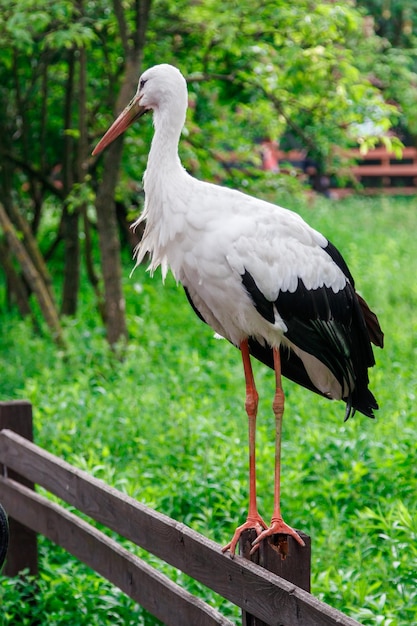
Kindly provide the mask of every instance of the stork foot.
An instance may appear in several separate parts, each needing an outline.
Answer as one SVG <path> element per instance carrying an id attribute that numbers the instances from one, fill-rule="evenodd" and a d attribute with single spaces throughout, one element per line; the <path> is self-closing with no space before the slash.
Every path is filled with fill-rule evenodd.
<path id="1" fill-rule="evenodd" d="M 260 542 L 264 540 L 267 537 L 277 534 L 283 534 L 292 536 L 300 545 L 304 547 L 305 543 L 303 540 L 295 530 L 283 521 L 282 517 L 273 517 L 271 521 L 271 525 L 260 533 L 258 534 L 257 538 L 253 541 L 251 550 L 249 554 L 253 554 L 259 547 Z"/>
<path id="2" fill-rule="evenodd" d="M 258 514 L 255 516 L 248 516 L 248 517 L 245 523 L 238 527 L 235 531 L 231 541 L 226 545 L 222 548 L 222 552 L 230 551 L 230 556 L 233 558 L 235 554 L 236 547 L 242 533 L 245 530 L 254 528 L 258 536 L 258 537 L 265 532 L 268 528 L 261 516 Z M 256 552 L 257 547 L 256 545 L 255 550 Z"/>

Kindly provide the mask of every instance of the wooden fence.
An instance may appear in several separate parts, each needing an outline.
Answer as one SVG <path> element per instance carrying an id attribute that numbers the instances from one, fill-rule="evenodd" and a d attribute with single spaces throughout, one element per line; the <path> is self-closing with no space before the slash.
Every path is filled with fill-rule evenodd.
<path id="1" fill-rule="evenodd" d="M 346 166 L 343 172 L 338 172 L 346 176 L 347 185 L 331 189 L 332 196 L 339 197 L 351 194 L 355 189 L 354 182 L 358 183 L 362 186 L 355 191 L 366 194 L 376 194 L 381 193 L 393 195 L 408 195 L 417 194 L 417 147 L 404 147 L 400 157 L 381 146 L 370 150 L 366 153 L 362 154 L 359 149 L 351 149 L 347 155 L 355 161 L 352 165 Z M 269 166 L 274 162 L 276 168 L 283 172 L 291 171 L 288 164 L 296 171 L 302 171 L 305 163 L 305 153 L 298 150 L 291 150 L 287 152 L 275 150 Z"/>
<path id="2" fill-rule="evenodd" d="M 182 524 L 149 508 L 32 443 L 32 406 L 26 402 L 0 403 L 0 501 L 8 513 L 10 524 L 10 541 L 4 574 L 11 576 L 28 567 L 32 574 L 37 574 L 37 557 L 36 534 L 40 533 L 66 550 L 110 581 L 168 626 L 232 626 L 232 622 L 200 599 L 191 594 L 76 514 L 34 491 L 35 483 L 96 521 L 202 583 L 241 608 L 243 626 L 359 626 L 357 622 L 316 599 L 310 593 L 282 577 L 299 580 L 305 588 L 309 588 L 309 552 L 299 546 L 292 538 L 288 538 L 289 556 L 282 560 L 272 542 L 264 541 L 256 556 L 265 566 L 281 574 L 274 573 L 238 555 L 233 559 L 221 552 L 220 546 Z M 247 534 L 240 546 L 246 553 L 250 539 Z"/>
<path id="3" fill-rule="evenodd" d="M 359 182 L 363 183 L 365 193 L 374 193 L 381 192 L 393 194 L 417 194 L 417 149 L 413 147 L 405 147 L 402 151 L 401 157 L 389 152 L 385 147 L 378 147 L 364 154 L 360 154 L 359 150 L 351 151 L 350 155 L 357 161 L 356 165 L 351 167 L 351 171 L 354 176 Z"/>

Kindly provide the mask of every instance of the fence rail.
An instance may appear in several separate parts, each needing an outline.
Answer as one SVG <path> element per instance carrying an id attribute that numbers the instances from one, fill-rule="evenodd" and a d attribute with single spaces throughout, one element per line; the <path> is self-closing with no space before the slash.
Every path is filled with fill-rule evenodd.
<path id="1" fill-rule="evenodd" d="M 356 162 L 346 166 L 342 172 L 350 182 L 364 183 L 361 192 L 365 194 L 377 194 L 382 192 L 386 194 L 397 194 L 408 195 L 417 194 L 417 147 L 404 147 L 400 157 L 382 146 L 363 153 L 358 149 L 351 149 L 345 154 Z M 287 171 L 288 164 L 292 164 L 293 168 L 302 170 L 306 159 L 305 152 L 298 150 L 291 150 L 287 152 L 276 150 L 274 154 L 274 165 L 283 172 Z M 332 189 L 332 195 L 341 197 L 352 193 L 354 189 L 351 185 L 344 187 L 339 187 Z"/>
<path id="2" fill-rule="evenodd" d="M 2 429 L 0 433 L 0 462 L 4 468 L 0 481 L 0 500 L 11 518 L 33 532 L 40 533 L 64 548 L 105 577 L 166 624 L 174 626 L 211 626 L 215 624 L 230 625 L 230 621 L 200 599 L 193 596 L 110 538 L 73 513 L 32 490 L 30 483 L 35 483 L 118 534 L 148 551 L 202 583 L 255 617 L 253 624 L 264 624 L 288 626 L 358 626 L 357 622 L 316 599 L 306 591 L 240 556 L 233 559 L 221 552 L 220 546 L 184 525 L 153 510 L 51 454 L 9 429 Z M 29 484 L 19 483 L 21 477 Z M 2 425 L 0 405 L 0 430 Z"/>
<path id="3" fill-rule="evenodd" d="M 385 193 L 388 189 L 391 193 L 412 194 L 417 194 L 417 149 L 413 147 L 404 147 L 400 158 L 394 153 L 389 151 L 384 147 L 377 147 L 362 155 L 359 150 L 351 150 L 350 155 L 358 161 L 356 165 L 352 166 L 351 171 L 358 181 L 368 180 L 367 186 L 364 188 L 367 193 L 375 193 L 383 190 Z"/>

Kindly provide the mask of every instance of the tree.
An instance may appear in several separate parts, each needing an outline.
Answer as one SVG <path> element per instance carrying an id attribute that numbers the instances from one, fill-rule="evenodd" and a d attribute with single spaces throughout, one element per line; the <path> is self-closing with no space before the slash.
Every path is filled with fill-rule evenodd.
<path id="1" fill-rule="evenodd" d="M 181 150 L 185 165 L 196 175 L 234 186 L 247 185 L 255 193 L 279 194 L 283 177 L 262 175 L 257 141 L 266 137 L 279 140 L 286 136 L 300 144 L 329 170 L 335 164 L 335 146 L 344 147 L 355 141 L 354 129 L 365 118 L 376 119 L 385 132 L 395 108 L 386 103 L 361 56 L 377 57 L 381 40 L 373 33 L 363 38 L 364 18 L 351 2 L 299 0 L 295 3 L 277 0 L 255 4 L 249 0 L 210 0 L 201 3 L 182 0 L 109 0 L 45 0 L 41 8 L 36 0 L 0 0 L 0 44 L 3 50 L 0 62 L 0 102 L 3 113 L 0 119 L 0 172 L 3 204 L 16 232 L 21 230 L 16 214 L 27 224 L 36 244 L 44 249 L 44 258 L 51 259 L 63 244 L 64 252 L 61 313 L 74 315 L 76 311 L 81 259 L 85 260 L 88 276 L 94 289 L 111 345 L 126 336 L 120 261 L 120 239 L 115 206 L 139 210 L 142 201 L 138 189 L 145 165 L 151 126 L 144 124 L 113 144 L 98 161 L 90 156 L 93 145 L 134 93 L 142 64 L 148 66 L 160 62 L 170 62 L 181 67 L 189 82 L 191 106 Z M 47 248 L 42 240 L 43 224 L 55 222 L 55 239 Z M 365 136 L 361 141 L 371 143 L 378 138 Z M 99 250 L 92 246 L 98 232 Z M 48 277 L 40 272 L 46 285 Z"/>
<path id="2" fill-rule="evenodd" d="M 96 199 L 97 223 L 99 235 L 105 293 L 107 331 L 110 344 L 114 343 L 127 334 L 124 314 L 124 300 L 121 287 L 120 248 L 114 198 L 122 155 L 122 137 L 110 147 L 105 156 L 103 169 L 102 182 L 98 189 Z M 113 4 L 118 24 L 120 39 L 122 44 L 125 62 L 121 86 L 116 102 L 115 110 L 119 111 L 126 106 L 135 90 L 140 72 L 150 5 L 150 0 L 141 0 L 134 3 L 133 19 L 128 20 L 121 1 L 114 0 Z"/>
<path id="3" fill-rule="evenodd" d="M 50 2 L 40 9 L 36 2 L 29 1 L 16 3 L 1 2 L 0 39 L 4 51 L 0 68 L 1 80 L 0 99 L 6 112 L 2 120 L 3 130 L 3 143 L 0 150 L 3 196 L 5 207 L 17 232 L 36 235 L 40 224 L 45 201 L 52 195 L 55 199 L 54 213 L 60 214 L 57 239 L 64 238 L 67 261 L 64 266 L 64 285 L 61 311 L 68 314 L 75 313 L 79 279 L 78 209 L 71 201 L 75 187 L 85 176 L 80 165 L 88 153 L 81 114 L 74 120 L 74 103 L 81 93 L 76 84 L 79 76 L 82 82 L 82 52 L 93 31 L 79 23 L 77 6 L 69 2 L 59 4 Z M 38 262 L 38 279 L 48 289 L 51 281 L 44 265 Z M 32 246 L 26 247 L 33 262 L 43 257 L 32 239 Z M 36 292 L 36 285 L 26 276 L 30 291 Z M 79 120 L 81 130 L 75 129 Z M 74 141 L 76 135 L 80 137 L 80 141 Z"/>
<path id="4" fill-rule="evenodd" d="M 371 54 L 362 56 L 360 69 L 369 72 L 387 100 L 395 103 L 398 108 L 399 116 L 395 130 L 405 143 L 417 146 L 417 109 L 415 105 L 417 98 L 417 57 L 415 51 L 417 47 L 417 20 L 416 5 L 414 0 L 361 0 L 357 3 L 369 14 L 365 19 L 367 33 L 372 43 Z M 378 37 L 373 37 L 374 32 Z"/>
<path id="5" fill-rule="evenodd" d="M 116 107 L 126 104 L 137 80 L 144 41 L 149 1 L 136 2 L 128 20 L 120 1 L 113 1 L 114 14 L 107 11 L 109 2 L 48 2 L 41 9 L 31 0 L 17 4 L 4 3 L 2 31 L 3 43 L 7 43 L 9 56 L 2 68 L 4 77 L 3 101 L 11 103 L 5 135 L 8 139 L 16 135 L 16 126 L 21 125 L 19 141 L 1 150 L 3 161 L 15 164 L 5 181 L 26 177 L 25 192 L 20 199 L 31 217 L 33 230 L 39 225 L 46 195 L 52 193 L 59 201 L 61 208 L 57 238 L 64 241 L 65 253 L 63 289 L 61 310 L 65 314 L 76 314 L 79 281 L 79 222 L 82 215 L 87 243 L 92 240 L 88 234 L 90 225 L 86 216 L 91 194 L 89 169 L 91 145 L 88 135 L 91 89 L 99 84 L 92 74 L 87 85 L 88 68 L 99 58 L 103 82 L 106 77 L 110 85 L 122 79 L 122 86 Z M 96 205 L 104 288 L 104 304 L 101 308 L 108 330 L 108 337 L 111 345 L 126 334 L 123 300 L 121 289 L 120 252 L 114 208 L 114 192 L 121 153 L 121 141 L 112 150 L 105 163 L 102 181 L 96 188 Z M 88 274 L 99 296 L 90 250 L 86 248 Z M 117 92 L 110 93 L 107 104 L 115 104 Z M 126 62 L 107 62 L 120 57 L 121 47 Z M 93 52 L 92 41 L 97 47 Z"/>

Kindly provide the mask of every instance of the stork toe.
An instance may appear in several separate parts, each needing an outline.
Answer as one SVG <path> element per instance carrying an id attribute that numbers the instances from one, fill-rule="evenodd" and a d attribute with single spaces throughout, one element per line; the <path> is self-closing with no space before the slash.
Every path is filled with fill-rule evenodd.
<path id="1" fill-rule="evenodd" d="M 252 549 L 250 554 L 253 554 L 258 548 L 260 543 L 267 537 L 277 534 L 283 534 L 291 536 L 303 547 L 305 546 L 305 543 L 298 533 L 298 532 L 288 525 L 283 521 L 282 517 L 273 517 L 271 521 L 271 525 L 267 528 L 262 531 L 252 543 Z"/>
<path id="2" fill-rule="evenodd" d="M 231 541 L 221 549 L 223 553 L 229 550 L 232 558 L 234 557 L 237 544 L 242 534 L 246 530 L 251 529 L 255 529 L 258 536 L 259 536 L 268 529 L 267 525 L 259 514 L 253 517 L 249 516 L 245 522 L 236 529 L 233 536 Z"/>

